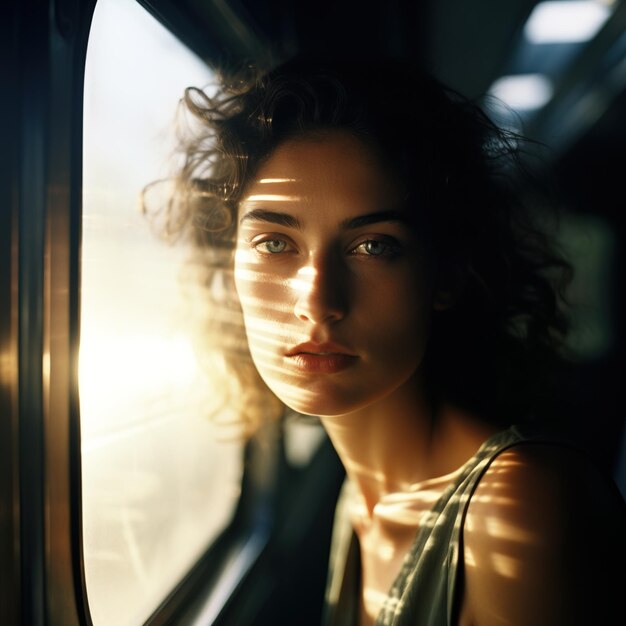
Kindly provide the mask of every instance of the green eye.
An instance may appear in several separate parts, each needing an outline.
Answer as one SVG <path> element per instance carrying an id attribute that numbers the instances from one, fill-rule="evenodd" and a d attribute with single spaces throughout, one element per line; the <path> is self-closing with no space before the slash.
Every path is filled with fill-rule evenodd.
<path id="1" fill-rule="evenodd" d="M 399 250 L 397 246 L 387 242 L 378 240 L 368 240 L 359 244 L 352 250 L 352 254 L 375 257 L 381 256 L 388 257 L 392 257 L 398 254 Z"/>
<path id="2" fill-rule="evenodd" d="M 267 240 L 256 244 L 255 248 L 261 253 L 278 254 L 284 251 L 287 246 L 286 242 L 279 240 Z"/>
<path id="3" fill-rule="evenodd" d="M 382 242 L 373 240 L 364 242 L 361 246 L 366 253 L 373 256 L 377 256 L 385 253 L 389 246 Z"/>

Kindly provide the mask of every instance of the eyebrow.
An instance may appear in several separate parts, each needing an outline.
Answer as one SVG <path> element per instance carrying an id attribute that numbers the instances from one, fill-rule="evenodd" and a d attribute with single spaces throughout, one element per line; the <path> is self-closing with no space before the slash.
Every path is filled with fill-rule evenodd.
<path id="1" fill-rule="evenodd" d="M 262 209 L 255 209 L 245 213 L 241 218 L 239 223 L 241 224 L 246 220 L 255 221 L 267 222 L 280 225 L 291 228 L 302 230 L 303 226 L 302 222 L 297 218 L 289 214 L 280 212 L 270 211 Z"/>
<path id="2" fill-rule="evenodd" d="M 405 211 L 391 210 L 384 210 L 343 220 L 340 224 L 340 228 L 348 230 L 355 229 L 377 223 L 390 222 L 399 222 L 405 225 L 409 225 L 410 221 L 409 215 Z M 270 211 L 262 209 L 254 209 L 244 214 L 240 220 L 240 225 L 245 221 L 258 221 L 272 223 L 299 230 L 303 230 L 303 223 L 296 217 L 286 213 L 280 212 Z"/>
<path id="3" fill-rule="evenodd" d="M 407 226 L 410 222 L 409 214 L 405 211 L 393 210 L 384 210 L 348 219 L 341 222 L 341 227 L 345 229 L 355 229 L 372 224 L 384 222 L 399 222 Z"/>

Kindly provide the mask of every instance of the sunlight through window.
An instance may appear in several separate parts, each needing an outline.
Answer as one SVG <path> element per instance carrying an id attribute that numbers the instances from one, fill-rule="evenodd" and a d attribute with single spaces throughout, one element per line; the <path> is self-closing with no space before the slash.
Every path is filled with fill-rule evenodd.
<path id="1" fill-rule="evenodd" d="M 187 301 L 183 298 L 180 279 L 189 251 L 159 242 L 138 209 L 140 193 L 147 184 L 168 174 L 173 146 L 173 124 L 178 102 L 187 85 L 203 86 L 212 79 L 208 68 L 133 0 L 99 0 L 95 11 L 88 49 L 85 83 L 81 309 L 80 388 L 84 561 L 89 607 L 94 626 L 134 626 L 144 623 L 232 518 L 241 480 L 241 441 L 222 442 L 217 421 L 207 416 L 206 385 L 196 359 L 196 338 L 190 327 Z"/>

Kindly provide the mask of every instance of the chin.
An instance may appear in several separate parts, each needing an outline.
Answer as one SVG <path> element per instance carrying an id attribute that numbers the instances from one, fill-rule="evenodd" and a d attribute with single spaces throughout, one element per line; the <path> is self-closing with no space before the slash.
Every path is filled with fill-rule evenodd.
<path id="1" fill-rule="evenodd" d="M 345 414 L 354 410 L 352 403 L 346 402 L 345 396 L 341 398 L 327 391 L 314 391 L 290 382 L 272 380 L 268 378 L 264 378 L 266 384 L 282 403 L 294 411 L 301 414 L 321 417 Z"/>
<path id="2" fill-rule="evenodd" d="M 381 398 L 376 396 L 346 393 L 346 389 L 333 391 L 323 390 L 313 391 L 296 385 L 282 382 L 277 384 L 268 384 L 273 393 L 278 397 L 281 402 L 297 413 L 320 417 L 333 417 L 349 414 L 373 404 Z"/>
<path id="3" fill-rule="evenodd" d="M 328 397 L 315 397 L 318 395 L 296 387 L 288 385 L 278 385 L 271 388 L 275 395 L 287 406 L 294 411 L 301 414 L 321 417 L 326 416 L 338 415 L 350 412 L 351 408 L 345 405 L 345 402 L 336 402 L 330 401 Z"/>

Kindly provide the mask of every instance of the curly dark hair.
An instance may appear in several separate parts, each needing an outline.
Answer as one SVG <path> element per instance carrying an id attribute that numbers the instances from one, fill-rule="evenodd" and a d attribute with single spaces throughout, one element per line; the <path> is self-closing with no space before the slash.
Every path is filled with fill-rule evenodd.
<path id="1" fill-rule="evenodd" d="M 249 69 L 223 78 L 213 96 L 193 87 L 185 92 L 184 105 L 195 121 L 192 136 L 184 141 L 184 163 L 178 175 L 176 191 L 164 216 L 163 229 L 170 236 L 185 231 L 191 233 L 214 305 L 212 317 L 215 328 L 232 327 L 221 338 L 231 337 L 228 345 L 219 344 L 226 361 L 248 380 L 239 390 L 263 387 L 243 365 L 247 354 L 240 311 L 234 296 L 232 272 L 238 202 L 257 169 L 281 142 L 300 134 L 332 129 L 347 130 L 372 147 L 388 167 L 407 185 L 407 205 L 434 255 L 439 288 L 450 293 L 452 305 L 435 313 L 424 365 L 433 407 L 443 401 L 453 402 L 497 423 L 509 423 L 540 412 L 549 394 L 549 374 L 559 362 L 568 322 L 560 301 L 571 270 L 540 223 L 548 205 L 531 192 L 537 180 L 530 175 L 522 157 L 525 143 L 520 135 L 497 128 L 480 107 L 447 88 L 406 60 L 352 61 L 294 59 L 265 74 Z"/>

